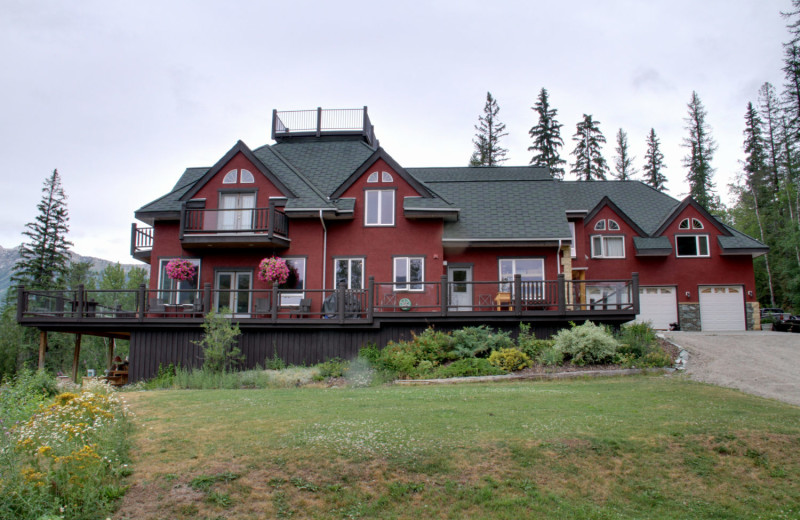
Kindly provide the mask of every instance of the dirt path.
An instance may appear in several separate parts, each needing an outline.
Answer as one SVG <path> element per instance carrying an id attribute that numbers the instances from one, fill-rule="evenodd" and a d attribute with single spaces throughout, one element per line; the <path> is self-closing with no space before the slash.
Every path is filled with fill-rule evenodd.
<path id="1" fill-rule="evenodd" d="M 751 394 L 775 399 L 800 406 L 800 334 L 780 332 L 669 332 L 664 335 L 674 343 L 686 349 L 690 353 L 687 372 L 695 380 L 738 389 Z"/>

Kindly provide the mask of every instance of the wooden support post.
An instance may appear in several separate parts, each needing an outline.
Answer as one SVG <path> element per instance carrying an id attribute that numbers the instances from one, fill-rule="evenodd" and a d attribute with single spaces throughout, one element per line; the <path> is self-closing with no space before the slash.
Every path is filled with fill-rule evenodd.
<path id="1" fill-rule="evenodd" d="M 74 383 L 78 384 L 78 367 L 81 345 L 81 334 L 75 334 L 75 342 L 73 362 L 72 369 L 72 379 Z"/>
<path id="2" fill-rule="evenodd" d="M 449 303 L 449 294 L 448 281 L 448 277 L 445 273 L 445 275 L 441 275 L 440 282 L 440 312 L 442 316 L 447 316 Z"/>
<path id="3" fill-rule="evenodd" d="M 373 320 L 374 304 L 375 302 L 374 298 L 374 288 L 375 284 L 374 277 L 370 276 L 368 279 L 367 304 L 367 319 L 371 324 Z"/>
<path id="4" fill-rule="evenodd" d="M 40 334 L 39 357 L 38 370 L 44 370 L 45 366 L 45 354 L 47 347 L 48 340 L 46 331 L 41 331 Z"/>
<path id="5" fill-rule="evenodd" d="M 635 314 L 640 314 L 640 306 L 639 283 L 639 276 L 638 272 L 632 273 L 631 291 L 632 307 Z"/>
<path id="6" fill-rule="evenodd" d="M 565 277 L 563 273 L 559 273 L 557 277 L 557 288 L 558 310 L 559 314 L 564 315 L 566 312 L 566 303 L 567 305 L 566 296 L 567 293 L 566 288 Z"/>
<path id="7" fill-rule="evenodd" d="M 107 368 L 110 372 L 111 369 L 114 356 L 115 346 L 115 338 L 111 337 L 109 342 L 108 349 Z"/>
<path id="8" fill-rule="evenodd" d="M 515 274 L 513 281 L 514 286 L 513 303 L 513 308 L 515 315 L 520 316 L 522 313 L 522 283 L 520 274 Z"/>

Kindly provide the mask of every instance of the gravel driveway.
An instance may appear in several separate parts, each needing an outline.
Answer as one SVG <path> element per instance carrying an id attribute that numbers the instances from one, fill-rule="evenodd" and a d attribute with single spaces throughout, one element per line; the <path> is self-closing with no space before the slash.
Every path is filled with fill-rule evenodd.
<path id="1" fill-rule="evenodd" d="M 775 399 L 800 406 L 800 334 L 781 332 L 754 331 L 750 332 L 666 332 L 666 338 L 690 352 L 686 371 L 692 379 L 727 387 L 735 388 L 754 395 Z"/>

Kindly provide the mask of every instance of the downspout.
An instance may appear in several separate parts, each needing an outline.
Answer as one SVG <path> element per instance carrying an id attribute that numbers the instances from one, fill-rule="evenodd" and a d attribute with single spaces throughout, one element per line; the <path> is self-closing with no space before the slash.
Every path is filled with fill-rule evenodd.
<path id="1" fill-rule="evenodd" d="M 320 221 L 323 228 L 323 260 L 322 264 L 323 268 L 322 279 L 322 284 L 323 292 L 326 287 L 327 256 L 327 229 L 323 218 L 322 209 L 319 210 Z"/>

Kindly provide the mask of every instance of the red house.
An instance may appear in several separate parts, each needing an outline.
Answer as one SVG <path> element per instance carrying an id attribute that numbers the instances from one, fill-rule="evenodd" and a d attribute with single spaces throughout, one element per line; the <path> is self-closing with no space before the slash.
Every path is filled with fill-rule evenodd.
<path id="1" fill-rule="evenodd" d="M 127 308 L 111 308 L 90 291 L 72 295 L 67 305 L 48 295 L 20 292 L 18 321 L 47 330 L 66 330 L 130 338 L 132 379 L 153 375 L 159 363 L 197 364 L 197 340 L 205 312 L 227 308 L 243 329 L 240 344 L 251 366 L 276 353 L 289 362 L 311 362 L 330 356 L 351 356 L 367 341 L 383 344 L 430 325 L 445 329 L 483 322 L 507 330 L 529 321 L 542 336 L 575 321 L 590 320 L 614 324 L 637 319 L 651 321 L 657 329 L 677 324 L 684 330 L 742 330 L 760 327 L 752 258 L 767 252 L 767 246 L 721 223 L 690 198 L 680 202 L 637 181 L 577 182 L 552 180 L 545 167 L 506 167 L 403 168 L 379 145 L 365 109 L 273 112 L 272 136 L 276 144 L 251 149 L 240 141 L 212 167 L 186 169 L 170 192 L 136 211 L 135 217 L 147 226 L 132 225 L 132 256 L 151 265 L 151 286 L 141 288 Z M 282 286 L 258 279 L 259 261 L 273 256 L 284 259 L 293 273 Z M 197 267 L 191 280 L 171 280 L 165 267 L 178 257 Z"/>

